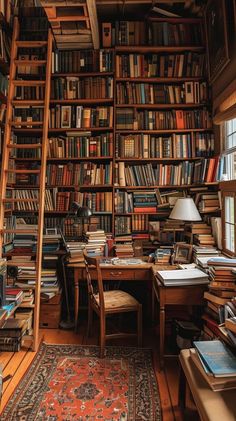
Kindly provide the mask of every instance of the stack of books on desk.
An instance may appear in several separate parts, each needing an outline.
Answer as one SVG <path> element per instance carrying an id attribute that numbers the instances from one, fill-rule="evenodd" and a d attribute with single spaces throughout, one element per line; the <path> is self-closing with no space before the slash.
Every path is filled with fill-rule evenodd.
<path id="1" fill-rule="evenodd" d="M 221 341 L 217 340 L 211 341 L 198 341 L 194 342 L 195 349 L 190 349 L 190 353 L 191 359 L 199 371 L 213 391 L 220 391 L 232 389 L 236 388 L 236 357 Z"/>
<path id="2" fill-rule="evenodd" d="M 212 257 L 215 257 L 220 255 L 220 252 L 216 247 L 212 246 L 198 246 L 194 245 L 193 248 L 193 259 L 196 264 L 202 269 L 208 269 L 208 263 L 207 265 L 208 260 Z"/>
<path id="3" fill-rule="evenodd" d="M 79 263 L 84 262 L 84 258 L 83 251 L 85 249 L 85 245 L 87 245 L 83 242 L 71 241 L 66 241 L 66 249 L 68 253 L 68 259 L 67 259 L 69 263 Z"/>
<path id="4" fill-rule="evenodd" d="M 157 271 L 156 274 L 157 278 L 166 286 L 180 286 L 208 284 L 209 282 L 207 274 L 200 270 L 196 268 L 192 268 L 194 269 L 173 270 L 161 271 Z"/>

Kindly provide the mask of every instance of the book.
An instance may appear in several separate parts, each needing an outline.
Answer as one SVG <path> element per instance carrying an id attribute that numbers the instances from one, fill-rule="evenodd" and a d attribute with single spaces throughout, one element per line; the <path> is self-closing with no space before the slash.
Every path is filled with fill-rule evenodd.
<path id="1" fill-rule="evenodd" d="M 192 268 L 194 269 L 175 270 L 165 271 L 158 271 L 157 270 L 156 275 L 165 286 L 176 286 L 189 285 L 204 284 L 208 284 L 209 282 L 207 274 L 196 268 Z"/>
<path id="2" fill-rule="evenodd" d="M 194 341 L 194 345 L 202 361 L 203 361 L 207 368 L 214 377 L 225 377 L 236 376 L 236 357 L 221 341 L 217 340 L 211 341 Z"/>
<path id="3" fill-rule="evenodd" d="M 236 388 L 236 376 L 235 378 L 223 377 L 214 377 L 202 361 L 202 360 L 196 350 L 191 348 L 190 351 L 190 356 L 195 365 L 210 387 L 213 391 L 221 391 L 228 390 Z"/>

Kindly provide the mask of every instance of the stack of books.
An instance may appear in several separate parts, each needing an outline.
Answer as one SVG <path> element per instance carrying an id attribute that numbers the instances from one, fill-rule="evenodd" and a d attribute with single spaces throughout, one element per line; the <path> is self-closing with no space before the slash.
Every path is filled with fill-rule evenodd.
<path id="1" fill-rule="evenodd" d="M 220 254 L 220 252 L 216 247 L 212 246 L 200 246 L 194 245 L 193 248 L 193 259 L 196 264 L 202 269 L 207 269 L 208 267 L 207 263 L 210 258 L 210 257 L 219 256 Z"/>
<path id="2" fill-rule="evenodd" d="M 6 303 L 10 303 L 14 302 L 15 306 L 19 305 L 22 302 L 23 298 L 23 293 L 22 289 L 14 287 L 8 286 L 7 285 L 5 292 L 6 296 Z"/>
<path id="3" fill-rule="evenodd" d="M 233 317 L 227 318 L 225 320 L 225 327 L 226 331 L 232 342 L 236 345 L 236 316 L 231 316 Z"/>
<path id="4" fill-rule="evenodd" d="M 171 255 L 171 251 L 170 249 L 160 248 L 156 250 L 155 255 L 155 264 L 161 264 L 165 265 L 169 263 L 170 261 Z"/>
<path id="5" fill-rule="evenodd" d="M 127 258 L 134 257 L 134 254 L 133 245 L 129 243 L 127 244 L 116 243 L 115 248 L 115 253 L 118 258 Z"/>
<path id="6" fill-rule="evenodd" d="M 211 341 L 198 341 L 194 342 L 195 349 L 190 349 L 190 353 L 191 359 L 199 371 L 213 391 L 222 391 L 236 388 L 236 357 L 221 341 L 217 340 Z"/>
<path id="7" fill-rule="evenodd" d="M 67 259 L 69 263 L 79 263 L 84 261 L 83 250 L 84 252 L 85 247 L 85 243 L 83 242 L 70 241 L 66 241 L 66 249 L 68 253 L 68 259 Z"/>
<path id="8" fill-rule="evenodd" d="M 235 295 L 235 285 L 236 275 L 232 271 L 236 264 L 236 259 L 229 259 L 223 256 L 217 256 L 208 259 L 207 264 L 209 268 L 209 277 L 210 281 L 209 286 L 209 291 L 204 293 L 204 298 L 208 301 L 203 315 L 204 325 L 203 329 L 206 339 L 213 339 L 217 337 L 221 338 L 231 345 L 234 343 L 225 329 L 224 325 L 222 325 L 225 321 L 225 317 L 226 311 L 225 307 L 229 299 Z"/>
<path id="9" fill-rule="evenodd" d="M 28 326 L 26 321 L 13 318 L 8 318 L 4 323 L 0 330 L 0 350 L 3 351 L 10 351 L 12 352 L 19 351 L 21 347 L 21 342 L 23 337 L 26 332 Z"/>
<path id="10" fill-rule="evenodd" d="M 106 243 L 106 235 L 104 230 L 98 230 L 94 231 L 87 231 L 86 234 L 86 238 L 87 242 L 85 246 L 86 251 L 88 255 L 97 256 L 103 256 L 104 254 Z"/>
<path id="11" fill-rule="evenodd" d="M 24 332 L 28 335 L 31 335 L 33 330 L 32 328 L 33 320 L 33 310 L 29 308 L 23 308 L 21 307 L 17 309 L 15 313 L 15 319 L 22 320 L 26 323 L 26 332 Z"/>

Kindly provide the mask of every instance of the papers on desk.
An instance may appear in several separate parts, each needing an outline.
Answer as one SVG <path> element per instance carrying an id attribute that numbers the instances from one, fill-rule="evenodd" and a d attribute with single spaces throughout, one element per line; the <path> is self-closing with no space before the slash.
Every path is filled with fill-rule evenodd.
<path id="1" fill-rule="evenodd" d="M 156 275 L 161 282 L 166 286 L 182 286 L 189 285 L 208 284 L 209 282 L 207 274 L 196 268 L 197 269 L 191 269 L 163 271 L 158 271 L 157 270 Z"/>
<path id="2" fill-rule="evenodd" d="M 112 264 L 117 265 L 137 265 L 145 263 L 140 259 L 136 259 L 130 258 L 128 259 L 123 259 L 113 260 Z"/>

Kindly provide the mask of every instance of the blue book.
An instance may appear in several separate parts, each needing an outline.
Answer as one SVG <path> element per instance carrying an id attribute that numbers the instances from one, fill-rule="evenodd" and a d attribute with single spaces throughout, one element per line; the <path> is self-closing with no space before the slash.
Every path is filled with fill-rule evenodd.
<path id="1" fill-rule="evenodd" d="M 200 358 L 208 369 L 213 375 L 215 377 L 219 377 L 236 376 L 236 357 L 221 341 L 217 340 L 211 341 L 195 341 L 194 345 L 196 348 Z"/>

